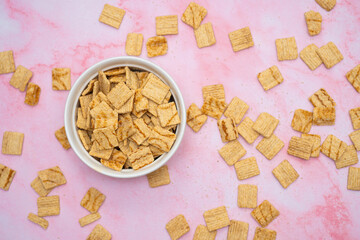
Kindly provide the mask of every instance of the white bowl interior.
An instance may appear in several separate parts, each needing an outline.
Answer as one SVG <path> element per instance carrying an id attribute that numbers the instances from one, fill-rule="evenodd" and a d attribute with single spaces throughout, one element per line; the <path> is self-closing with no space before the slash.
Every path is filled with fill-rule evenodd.
<path id="1" fill-rule="evenodd" d="M 129 178 L 142 176 L 154 171 L 164 165 L 171 157 L 175 152 L 179 146 L 184 134 L 186 121 L 186 114 L 185 105 L 180 91 L 174 80 L 160 67 L 150 62 L 140 58 L 134 57 L 116 57 L 114 58 L 106 59 L 88 68 L 78 79 L 72 87 L 66 102 L 65 111 L 65 129 L 70 145 L 79 158 L 89 167 L 98 172 L 108 176 L 120 178 Z M 122 171 L 118 171 L 105 167 L 88 153 L 83 146 L 77 133 L 76 120 L 76 110 L 78 106 L 78 100 L 82 92 L 86 87 L 91 79 L 98 75 L 98 71 L 102 70 L 103 71 L 117 67 L 121 67 L 123 66 L 127 66 L 154 73 L 156 75 L 165 83 L 169 86 L 177 108 L 181 122 L 177 127 L 176 132 L 177 137 L 170 151 L 160 156 L 152 163 L 138 170 L 128 169 L 123 169 Z"/>

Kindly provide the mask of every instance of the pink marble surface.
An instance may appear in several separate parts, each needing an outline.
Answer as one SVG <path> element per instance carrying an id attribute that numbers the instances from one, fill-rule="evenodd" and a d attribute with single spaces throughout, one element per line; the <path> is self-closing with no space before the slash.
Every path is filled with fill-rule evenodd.
<path id="1" fill-rule="evenodd" d="M 247 152 L 246 157 L 256 156 L 261 175 L 242 181 L 237 180 L 234 168 L 227 166 L 216 151 L 223 146 L 214 119 L 209 119 L 197 135 L 187 127 L 183 141 L 178 151 L 168 163 L 172 184 L 154 189 L 149 188 L 146 177 L 134 179 L 114 179 L 94 172 L 79 160 L 72 150 L 65 151 L 54 137 L 54 131 L 63 126 L 64 107 L 68 92 L 51 90 L 51 69 L 55 67 L 71 67 L 73 83 L 86 68 L 106 58 L 125 55 L 124 43 L 128 32 L 142 32 L 145 39 L 155 35 L 155 16 L 175 14 L 181 16 L 189 1 L 120 1 L 110 0 L 105 2 L 127 10 L 120 29 L 114 29 L 97 21 L 105 1 L 53 1 L 4 0 L 0 2 L 0 51 L 13 50 L 16 65 L 22 65 L 33 71 L 32 82 L 39 84 L 42 89 L 39 105 L 32 107 L 23 104 L 25 94 L 9 85 L 11 74 L 0 75 L 0 136 L 6 131 L 19 131 L 25 134 L 23 152 L 21 156 L 0 155 L 0 162 L 16 170 L 16 175 L 9 191 L 0 191 L 0 239 L 84 239 L 98 222 L 112 233 L 114 239 L 170 239 L 164 227 L 169 220 L 179 214 L 184 214 L 190 225 L 190 231 L 181 239 L 191 239 L 198 224 L 205 224 L 202 214 L 208 209 L 225 205 L 231 219 L 241 220 L 249 223 L 248 239 L 252 239 L 257 224 L 250 216 L 251 209 L 241 209 L 237 207 L 237 186 L 242 183 L 257 184 L 259 188 L 258 202 L 268 199 L 280 212 L 280 216 L 267 227 L 277 231 L 278 239 L 360 239 L 360 193 L 346 190 L 348 168 L 337 170 L 333 161 L 323 155 L 306 161 L 288 155 L 286 151 L 290 137 L 300 135 L 290 127 L 293 111 L 299 108 L 312 110 L 308 97 L 321 87 L 325 87 L 337 104 L 337 117 L 335 126 L 313 127 L 311 132 L 320 134 L 323 141 L 330 132 L 350 144 L 349 133 L 353 131 L 348 113 L 349 109 L 360 106 L 360 96 L 346 80 L 345 73 L 360 62 L 359 28 L 360 24 L 360 2 L 353 0 L 339 0 L 332 12 L 327 12 L 318 6 L 314 0 L 294 1 L 269 0 L 219 1 L 197 1 L 209 11 L 204 22 L 212 22 L 217 42 L 214 46 L 202 49 L 197 48 L 192 29 L 179 20 L 179 35 L 167 36 L 169 47 L 167 55 L 149 59 L 163 68 L 175 79 L 183 94 L 186 106 L 195 102 L 198 106 L 202 105 L 201 87 L 205 85 L 221 83 L 225 86 L 227 103 L 236 95 L 251 105 L 247 115 L 254 120 L 264 110 L 281 119 L 275 133 L 286 143 L 281 152 L 271 161 L 264 158 L 255 148 L 260 138 L 251 146 L 239 137 Z M 48 217 L 50 227 L 45 231 L 27 220 L 28 213 L 37 211 L 36 203 L 37 195 L 30 187 L 30 182 L 35 178 L 38 170 L 60 165 L 69 183 L 55 189 L 50 195 L 60 195 L 61 211 L 60 216 Z M 320 46 L 332 40 L 344 55 L 344 60 L 328 71 L 323 65 L 313 72 L 300 60 L 277 62 L 275 39 L 295 36 L 299 51 L 312 42 Z M 108 197 L 99 211 L 103 218 L 82 229 L 77 220 L 88 212 L 80 206 L 80 201 L 89 187 L 96 187 Z M 284 190 L 270 172 L 284 159 L 288 159 L 301 176 L 288 189 Z M 233 53 L 227 33 L 246 26 L 250 27 L 255 43 L 253 48 Z M 285 77 L 284 83 L 265 93 L 256 78 L 257 73 L 275 64 Z M 308 35 L 303 14 L 309 10 L 319 11 L 323 17 L 323 26 L 321 34 L 312 38 Z M 227 232 L 226 228 L 218 230 L 217 239 L 225 239 Z M 141 57 L 147 59 L 144 48 Z"/>

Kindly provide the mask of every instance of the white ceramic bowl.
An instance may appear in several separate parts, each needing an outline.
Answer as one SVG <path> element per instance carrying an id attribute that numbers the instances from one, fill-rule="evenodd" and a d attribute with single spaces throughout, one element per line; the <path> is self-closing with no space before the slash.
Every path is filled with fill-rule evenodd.
<path id="1" fill-rule="evenodd" d="M 89 167 L 98 172 L 108 176 L 120 178 L 130 178 L 142 176 L 150 173 L 156 170 L 165 164 L 177 150 L 182 140 L 184 134 L 186 122 L 186 114 L 185 105 L 180 91 L 174 80 L 160 67 L 146 60 L 135 57 L 114 57 L 102 61 L 92 66 L 85 71 L 81 75 L 72 87 L 66 102 L 65 111 L 65 128 L 68 139 L 72 149 L 83 162 Z M 79 98 L 82 92 L 88 84 L 91 79 L 98 75 L 98 71 L 102 70 L 103 71 L 122 66 L 127 66 L 144 70 L 155 74 L 165 83 L 169 86 L 177 108 L 181 122 L 178 126 L 175 133 L 177 137 L 170 151 L 162 155 L 152 163 L 138 170 L 128 169 L 124 169 L 121 171 L 116 171 L 104 166 L 90 155 L 83 146 L 77 132 L 76 121 L 76 110 L 79 105 Z"/>

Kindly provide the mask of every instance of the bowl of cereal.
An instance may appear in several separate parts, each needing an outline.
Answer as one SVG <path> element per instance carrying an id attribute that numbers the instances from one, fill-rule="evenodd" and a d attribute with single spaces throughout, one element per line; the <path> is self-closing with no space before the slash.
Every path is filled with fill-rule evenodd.
<path id="1" fill-rule="evenodd" d="M 161 167 L 171 158 L 178 148 L 184 135 L 186 120 L 186 112 L 184 102 L 180 90 L 171 76 L 158 66 L 146 60 L 135 57 L 114 57 L 100 62 L 85 70 L 74 84 L 68 96 L 65 108 L 65 129 L 70 145 L 78 157 L 88 166 L 98 172 L 108 176 L 120 178 L 129 178 L 141 176 L 151 173 Z"/>

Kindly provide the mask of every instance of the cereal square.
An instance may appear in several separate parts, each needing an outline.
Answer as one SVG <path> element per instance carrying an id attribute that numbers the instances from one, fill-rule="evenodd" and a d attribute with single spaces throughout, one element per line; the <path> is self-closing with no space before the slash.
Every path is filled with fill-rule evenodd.
<path id="1" fill-rule="evenodd" d="M 126 41 L 125 50 L 127 54 L 127 55 L 134 56 L 140 56 L 142 51 L 143 41 L 143 34 L 139 33 L 128 33 Z"/>
<path id="2" fill-rule="evenodd" d="M 293 156 L 307 160 L 310 158 L 312 150 L 313 142 L 310 140 L 294 136 L 290 139 L 287 151 L 288 154 Z"/>
<path id="3" fill-rule="evenodd" d="M 178 34 L 178 16 L 176 15 L 170 15 L 166 16 L 160 16 L 156 17 L 156 35 L 167 35 Z"/>
<path id="4" fill-rule="evenodd" d="M 271 230 L 269 229 L 258 227 L 257 227 L 255 231 L 255 234 L 253 240 L 276 240 L 276 235 L 277 235 L 276 231 Z"/>
<path id="5" fill-rule="evenodd" d="M 86 87 L 83 91 L 81 95 L 82 96 L 84 96 L 92 93 L 93 91 L 95 82 L 99 81 L 96 79 L 98 78 L 95 78 L 91 80 L 90 81 Z"/>
<path id="6" fill-rule="evenodd" d="M 336 116 L 336 112 L 334 107 L 314 107 L 313 112 L 313 124 L 316 125 L 334 125 L 335 123 Z"/>
<path id="7" fill-rule="evenodd" d="M 297 109 L 294 113 L 294 114 L 291 125 L 294 130 L 297 131 L 304 133 L 308 133 L 311 129 L 313 117 L 312 116 L 312 112 L 307 111 L 302 109 Z"/>
<path id="8" fill-rule="evenodd" d="M 0 74 L 10 73 L 15 71 L 15 66 L 13 54 L 13 51 L 9 50 L 11 51 L 8 51 L 0 52 Z"/>
<path id="9" fill-rule="evenodd" d="M 117 136 L 119 142 L 124 140 L 130 137 L 136 133 L 137 133 L 137 131 L 133 123 L 133 121 L 129 113 L 125 114 L 123 114 L 119 116 L 119 118 L 118 129 L 116 130 Z"/>
<path id="10" fill-rule="evenodd" d="M 141 90 L 142 89 L 137 89 L 135 90 L 134 103 L 134 108 L 136 112 L 140 112 L 146 110 L 148 110 L 149 106 L 148 102 L 149 102 L 147 98 L 142 95 Z"/>
<path id="11" fill-rule="evenodd" d="M 34 223 L 38 225 L 44 229 L 46 230 L 47 229 L 49 224 L 47 220 L 32 213 L 29 213 L 28 217 L 28 221 L 29 220 Z"/>
<path id="12" fill-rule="evenodd" d="M 274 168 L 272 172 L 275 177 L 279 182 L 282 186 L 282 187 L 286 189 L 289 185 L 293 183 L 299 176 L 299 175 L 295 169 L 293 167 L 288 161 L 289 160 L 283 160 L 278 166 Z"/>
<path id="13" fill-rule="evenodd" d="M 83 130 L 78 129 L 80 130 L 77 131 L 80 139 L 84 147 L 87 151 L 89 151 L 92 143 L 91 142 L 90 138 L 87 131 Z"/>
<path id="14" fill-rule="evenodd" d="M 207 120 L 207 116 L 206 115 L 202 113 L 201 109 L 194 103 L 190 105 L 187 111 L 187 123 L 190 128 L 192 128 L 193 131 L 198 132 L 206 121 Z"/>
<path id="15" fill-rule="evenodd" d="M 71 86 L 71 72 L 70 68 L 53 68 L 52 71 L 52 89 L 55 90 L 70 90 Z"/>
<path id="16" fill-rule="evenodd" d="M 32 76 L 32 72 L 28 69 L 21 65 L 19 65 L 12 76 L 9 84 L 21 91 L 25 91 L 26 87 Z"/>
<path id="17" fill-rule="evenodd" d="M 117 113 L 122 114 L 131 113 L 133 110 L 134 106 L 133 106 L 135 94 L 135 92 L 136 91 L 132 90 L 131 89 L 132 95 L 119 109 L 115 109 L 115 110 Z"/>
<path id="18" fill-rule="evenodd" d="M 355 147 L 357 151 L 360 151 L 360 130 L 356 130 L 358 131 L 355 131 L 349 134 L 349 136 Z"/>
<path id="19" fill-rule="evenodd" d="M 142 118 L 138 118 L 133 121 L 134 126 L 137 131 L 134 135 L 131 136 L 131 138 L 135 143 L 139 145 L 143 143 L 144 141 L 148 139 L 151 134 L 151 130 Z"/>
<path id="20" fill-rule="evenodd" d="M 237 130 L 240 136 L 241 136 L 250 144 L 251 144 L 256 140 L 259 135 L 253 128 L 253 126 L 254 122 L 248 117 L 246 117 L 240 124 L 239 126 L 238 124 Z"/>
<path id="21" fill-rule="evenodd" d="M 301 137 L 302 138 L 310 141 L 312 144 L 311 154 L 310 157 L 318 157 L 320 152 L 321 143 L 321 139 L 320 135 L 312 134 L 302 134 Z"/>
<path id="22" fill-rule="evenodd" d="M 1 164 L 0 165 L 0 188 L 6 191 L 8 191 L 13 179 L 15 175 L 16 171 L 8 167 Z"/>
<path id="23" fill-rule="evenodd" d="M 152 153 L 149 148 L 150 147 L 140 147 L 128 155 L 128 157 L 134 170 L 137 170 L 147 165 L 152 163 L 154 160 Z"/>
<path id="24" fill-rule="evenodd" d="M 345 151 L 341 157 L 340 156 L 339 160 L 335 161 L 336 168 L 338 169 L 346 167 L 358 163 L 358 158 L 356 149 L 355 149 L 354 145 L 348 145 Z"/>
<path id="25" fill-rule="evenodd" d="M 333 42 L 330 42 L 316 50 L 317 53 L 321 59 L 325 66 L 325 67 L 329 69 L 338 63 L 343 60 L 343 56 L 339 50 Z"/>
<path id="26" fill-rule="evenodd" d="M 164 185 L 170 184 L 170 178 L 168 170 L 168 167 L 165 165 L 155 171 L 147 175 L 148 182 L 150 187 L 153 188 L 158 187 Z"/>
<path id="27" fill-rule="evenodd" d="M 238 134 L 237 132 L 235 123 L 233 119 L 229 118 L 225 118 L 225 119 L 218 120 L 217 124 L 219 129 L 220 135 L 223 143 L 224 142 L 228 142 L 234 140 L 238 138 Z"/>
<path id="28" fill-rule="evenodd" d="M 288 60 L 292 60 L 297 59 L 298 55 L 298 51 L 297 46 L 295 39 L 295 37 L 289 37 L 291 38 L 276 39 L 276 43 L 277 55 L 279 61 Z"/>
<path id="29" fill-rule="evenodd" d="M 174 102 L 171 102 L 169 103 L 158 105 L 157 109 L 157 113 L 162 127 L 165 127 L 178 124 L 180 123 L 180 119 L 176 106 Z"/>
<path id="30" fill-rule="evenodd" d="M 336 0 L 315 0 L 322 8 L 328 11 L 332 10 L 336 4 Z"/>
<path id="31" fill-rule="evenodd" d="M 115 131 L 113 127 L 107 127 L 105 128 L 100 128 L 94 129 L 92 137 L 99 145 L 99 147 L 101 150 L 106 149 L 111 149 L 118 146 L 118 143 Z"/>
<path id="32" fill-rule="evenodd" d="M 183 14 L 181 19 L 182 21 L 195 29 L 197 29 L 200 25 L 202 21 L 205 17 L 207 14 L 207 10 L 203 7 L 194 2 L 190 2 L 190 3 Z"/>
<path id="33" fill-rule="evenodd" d="M 227 234 L 227 240 L 247 240 L 247 237 L 249 228 L 249 224 L 245 222 L 233 220 L 231 220 L 230 223 Z"/>
<path id="34" fill-rule="evenodd" d="M 266 138 L 269 138 L 273 133 L 277 126 L 279 122 L 280 121 L 268 113 L 264 112 L 263 113 L 262 112 L 254 123 L 253 128 L 253 129 L 260 134 Z"/>
<path id="35" fill-rule="evenodd" d="M 94 142 L 91 147 L 89 154 L 90 155 L 94 157 L 95 157 L 107 160 L 108 159 L 111 157 L 113 150 L 114 149 L 102 149 L 99 145 L 97 141 L 94 141 Z"/>
<path id="36" fill-rule="evenodd" d="M 266 91 L 278 85 L 284 81 L 283 77 L 280 72 L 277 66 L 276 67 L 275 65 L 271 67 L 258 74 L 257 77 L 264 90 Z"/>
<path id="37" fill-rule="evenodd" d="M 255 157 L 251 157 L 239 161 L 235 163 L 235 169 L 237 176 L 238 179 L 241 180 L 247 179 L 260 174 L 260 171 L 257 164 L 256 159 Z"/>
<path id="38" fill-rule="evenodd" d="M 354 108 L 349 111 L 349 113 L 352 123 L 354 129 L 357 130 L 355 129 L 360 129 L 360 107 L 356 108 Z"/>
<path id="39" fill-rule="evenodd" d="M 312 11 L 305 12 L 305 18 L 309 35 L 312 36 L 318 35 L 320 33 L 321 29 L 322 18 L 321 13 L 310 10 Z"/>
<path id="40" fill-rule="evenodd" d="M 107 77 L 103 71 L 99 71 L 98 73 L 99 85 L 99 89 L 103 94 L 108 95 L 109 92 L 111 88 L 111 84 L 109 80 L 108 81 Z"/>
<path id="41" fill-rule="evenodd" d="M 276 155 L 284 146 L 284 142 L 277 137 L 277 136 L 273 134 L 270 138 L 263 138 L 256 147 L 257 150 L 269 160 L 273 159 Z"/>
<path id="42" fill-rule="evenodd" d="M 60 213 L 60 200 L 58 195 L 54 195 L 56 196 L 50 196 L 40 197 L 37 199 L 38 213 L 37 215 L 40 217 L 48 216 L 59 215 Z"/>
<path id="43" fill-rule="evenodd" d="M 186 220 L 184 216 L 180 214 L 181 215 L 178 215 L 174 218 L 169 221 L 166 225 L 166 229 L 169 234 L 171 239 L 173 240 L 177 240 L 178 239 L 185 234 L 190 231 L 190 229 L 189 225 Z"/>
<path id="44" fill-rule="evenodd" d="M 143 96 L 144 96 L 153 101 L 157 104 L 161 104 L 168 93 L 170 89 L 170 87 L 160 80 L 157 76 L 152 73 L 150 73 L 146 79 L 146 83 L 143 88 L 142 91 Z"/>
<path id="45" fill-rule="evenodd" d="M 198 28 L 194 30 L 196 41 L 199 48 L 207 47 L 215 44 L 216 42 L 212 25 L 210 22 L 209 22 L 199 26 Z"/>
<path id="46" fill-rule="evenodd" d="M 86 209 L 91 213 L 96 213 L 103 203 L 106 197 L 104 194 L 103 194 L 98 190 L 92 187 L 91 187 L 82 199 L 80 205 Z"/>
<path id="47" fill-rule="evenodd" d="M 23 133 L 15 132 L 11 132 L 5 131 L 3 135 L 2 146 L 2 152 L 3 154 L 16 155 L 21 155 L 22 153 L 22 149 L 24 137 L 24 135 Z"/>
<path id="48" fill-rule="evenodd" d="M 246 154 L 246 150 L 245 149 L 238 140 L 235 139 L 235 140 L 229 142 L 225 145 L 218 151 L 221 156 L 229 166 L 232 166 Z"/>
<path id="49" fill-rule="evenodd" d="M 125 77 L 126 81 L 125 82 L 128 87 L 133 90 L 137 90 L 140 86 L 140 82 L 135 71 L 134 73 L 130 68 L 126 66 L 125 69 Z"/>
<path id="50" fill-rule="evenodd" d="M 239 29 L 235 31 L 229 33 L 229 37 L 232 47 L 233 51 L 235 52 L 254 46 L 254 44 L 250 29 L 249 27 L 244 27 L 246 28 Z"/>
<path id="51" fill-rule="evenodd" d="M 360 168 L 353 167 L 349 167 L 348 175 L 347 188 L 349 190 L 351 190 L 360 191 Z"/>
<path id="52" fill-rule="evenodd" d="M 348 72 L 347 71 L 346 77 L 347 79 L 352 85 L 355 89 L 356 91 L 360 93 L 360 64 L 359 64 L 353 68 L 353 69 Z"/>
<path id="53" fill-rule="evenodd" d="M 94 128 L 96 129 L 101 128 L 113 127 L 115 130 L 118 126 L 118 113 L 115 111 L 112 111 L 108 112 L 100 112 L 100 114 L 97 114 L 95 118 L 95 123 L 91 125 L 91 129 Z M 90 117 L 90 116 L 89 114 L 88 120 L 94 121 Z M 87 125 L 89 125 L 90 127 L 90 125 L 89 121 Z"/>
<path id="54" fill-rule="evenodd" d="M 55 166 L 55 167 L 39 171 L 38 173 L 39 179 L 40 177 L 41 182 L 46 190 L 53 189 L 53 188 L 67 183 L 66 179 L 61 170 L 58 166 Z"/>
<path id="55" fill-rule="evenodd" d="M 41 91 L 41 89 L 38 85 L 33 83 L 29 83 L 26 92 L 26 94 L 24 103 L 29 104 L 27 105 L 33 106 L 38 104 Z"/>
<path id="56" fill-rule="evenodd" d="M 229 105 L 227 107 L 224 113 L 224 116 L 233 119 L 236 125 L 238 125 L 245 114 L 249 108 L 249 107 L 245 102 L 241 100 L 237 97 L 234 97 L 231 101 Z"/>
<path id="57" fill-rule="evenodd" d="M 339 160 L 345 151 L 347 147 L 347 144 L 339 139 L 333 135 L 329 134 L 323 143 L 321 147 L 321 152 L 328 157 L 335 161 Z"/>
<path id="58" fill-rule="evenodd" d="M 85 216 L 79 219 L 79 223 L 81 227 L 83 227 L 87 225 L 96 221 L 101 218 L 101 216 L 97 211 L 96 213 L 92 213 Z"/>
<path id="59" fill-rule="evenodd" d="M 167 130 L 162 128 L 159 126 L 155 126 L 152 130 L 150 135 L 148 139 L 148 143 L 164 152 L 169 152 L 172 146 L 176 139 L 176 135 L 173 133 Z"/>
<path id="60" fill-rule="evenodd" d="M 321 59 L 316 52 L 316 51 L 318 48 L 315 44 L 311 44 L 307 46 L 301 51 L 300 52 L 300 57 L 303 61 L 312 71 L 319 67 L 322 63 L 322 61 Z"/>
<path id="61" fill-rule="evenodd" d="M 156 36 L 148 39 L 146 44 L 147 50 L 147 56 L 149 57 L 153 57 L 157 56 L 164 55 L 167 53 L 168 47 L 167 41 L 165 37 L 163 36 Z"/>
<path id="62" fill-rule="evenodd" d="M 44 197 L 48 195 L 52 190 L 52 188 L 48 189 L 45 189 L 42 183 L 42 182 L 38 176 L 31 182 L 31 187 L 33 188 L 36 193 L 38 193 L 39 196 Z"/>
<path id="63" fill-rule="evenodd" d="M 123 153 L 120 151 L 116 149 L 114 149 L 112 153 L 112 154 L 108 160 L 104 159 L 102 159 L 100 160 L 101 164 L 116 171 L 121 171 L 127 159 L 127 156 Z"/>
<path id="64" fill-rule="evenodd" d="M 203 216 L 206 223 L 207 227 L 209 231 L 213 231 L 230 225 L 230 222 L 227 211 L 225 207 L 226 206 L 220 206 L 222 207 L 215 208 L 204 212 Z"/>
<path id="65" fill-rule="evenodd" d="M 198 225 L 195 231 L 193 238 L 193 240 L 215 240 L 217 232 L 218 231 L 209 231 L 206 226 L 199 224 L 201 225 Z"/>
<path id="66" fill-rule="evenodd" d="M 128 99 L 135 93 L 129 89 L 122 81 L 121 83 L 119 83 L 113 88 L 111 90 L 108 94 L 107 97 L 108 99 L 115 108 L 118 109 L 125 104 Z"/>
<path id="67" fill-rule="evenodd" d="M 246 184 L 242 184 L 238 186 L 238 195 L 237 204 L 239 208 L 256 208 L 257 204 L 257 199 L 258 187 L 255 185 Z"/>
<path id="68" fill-rule="evenodd" d="M 275 219 L 281 213 L 267 200 L 265 200 L 251 212 L 252 217 L 263 227 L 265 227 Z"/>
<path id="69" fill-rule="evenodd" d="M 70 145 L 68 141 L 68 138 L 67 138 L 64 126 L 62 127 L 55 132 L 55 136 L 60 143 L 64 149 L 69 149 L 70 147 Z"/>
<path id="70" fill-rule="evenodd" d="M 97 224 L 90 234 L 86 239 L 87 240 L 111 240 L 112 236 L 111 233 L 106 230 L 102 225 L 98 224 Z"/>
<path id="71" fill-rule="evenodd" d="M 311 103 L 312 103 L 314 107 L 335 107 L 336 105 L 335 101 L 330 96 L 325 89 L 321 88 L 312 95 L 309 99 Z"/>
<path id="72" fill-rule="evenodd" d="M 201 110 L 203 113 L 209 116 L 219 120 L 221 117 L 226 107 L 226 104 L 224 100 L 221 100 L 210 96 L 205 99 L 202 107 Z"/>
<path id="73" fill-rule="evenodd" d="M 99 18 L 99 21 L 115 28 L 119 28 L 122 22 L 124 16 L 126 12 L 125 11 L 125 10 L 119 8 L 108 4 L 105 4 L 103 9 Z"/>
<path id="74" fill-rule="evenodd" d="M 202 87 L 203 100 L 205 101 L 207 97 L 211 96 L 212 97 L 225 101 L 225 93 L 223 84 L 215 84 L 213 85 L 209 85 Z"/>

